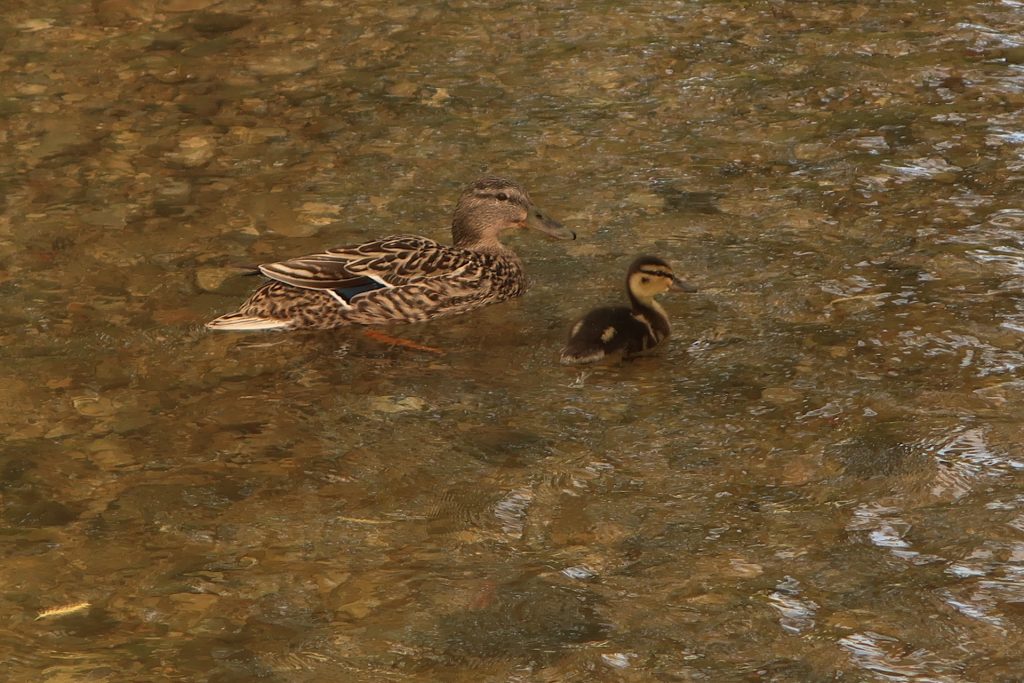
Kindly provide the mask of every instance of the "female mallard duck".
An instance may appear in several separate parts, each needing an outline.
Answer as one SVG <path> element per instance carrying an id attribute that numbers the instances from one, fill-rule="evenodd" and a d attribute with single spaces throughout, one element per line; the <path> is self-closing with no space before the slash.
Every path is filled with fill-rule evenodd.
<path id="1" fill-rule="evenodd" d="M 573 326 L 566 346 L 561 353 L 561 361 L 564 365 L 594 362 L 614 353 L 621 352 L 626 356 L 638 354 L 652 349 L 670 335 L 670 323 L 664 310 L 655 300 L 655 296 L 671 289 L 689 292 L 697 291 L 695 287 L 684 282 L 675 276 L 670 265 L 662 259 L 651 256 L 641 256 L 632 263 L 627 272 L 626 287 L 632 307 L 600 307 L 589 312 Z"/>
<path id="2" fill-rule="evenodd" d="M 575 239 L 575 234 L 541 212 L 520 185 L 502 178 L 486 177 L 473 182 L 460 196 L 452 222 L 453 247 L 414 235 L 396 235 L 357 245 L 334 248 L 322 253 L 259 266 L 259 271 L 270 279 L 243 303 L 237 312 L 211 320 L 206 327 L 217 330 L 257 330 L 326 329 L 351 324 L 376 324 L 423 321 L 446 315 L 461 313 L 524 294 L 527 282 L 518 256 L 498 240 L 504 230 L 529 227 L 562 239 Z"/>

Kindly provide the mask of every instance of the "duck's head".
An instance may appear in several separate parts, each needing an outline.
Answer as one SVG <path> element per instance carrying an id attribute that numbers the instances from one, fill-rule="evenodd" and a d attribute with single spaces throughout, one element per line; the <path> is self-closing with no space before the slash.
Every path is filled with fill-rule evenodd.
<path id="1" fill-rule="evenodd" d="M 627 288 L 630 294 L 643 301 L 650 301 L 657 295 L 670 290 L 689 292 L 696 292 L 697 288 L 677 277 L 672 268 L 665 260 L 652 256 L 641 256 L 632 263 L 627 274 Z"/>
<path id="2" fill-rule="evenodd" d="M 560 239 L 575 239 L 575 234 L 535 206 L 524 188 L 513 181 L 496 177 L 484 177 L 475 181 L 465 189 L 460 197 L 454 213 L 452 228 L 454 245 L 464 247 L 500 247 L 499 234 L 510 229 L 530 228 Z"/>

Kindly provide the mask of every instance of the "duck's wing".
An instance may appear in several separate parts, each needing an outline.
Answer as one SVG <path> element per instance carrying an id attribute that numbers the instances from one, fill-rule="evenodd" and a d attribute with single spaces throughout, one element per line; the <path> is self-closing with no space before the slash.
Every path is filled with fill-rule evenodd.
<path id="1" fill-rule="evenodd" d="M 333 248 L 321 253 L 259 266 L 260 271 L 267 277 L 301 288 L 319 290 L 333 290 L 348 302 L 356 295 L 381 289 L 392 288 L 428 281 L 433 278 L 447 278 L 471 262 L 465 250 L 450 247 L 426 238 L 414 235 L 395 235 L 363 244 Z"/>

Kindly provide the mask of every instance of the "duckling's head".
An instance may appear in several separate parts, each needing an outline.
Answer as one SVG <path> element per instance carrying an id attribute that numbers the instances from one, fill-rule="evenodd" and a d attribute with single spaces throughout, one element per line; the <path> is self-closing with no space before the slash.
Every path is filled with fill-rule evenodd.
<path id="1" fill-rule="evenodd" d="M 491 176 L 478 179 L 466 188 L 460 197 L 454 213 L 452 228 L 454 244 L 459 247 L 482 249 L 492 248 L 501 249 L 499 234 L 507 229 L 530 228 L 560 239 L 575 239 L 575 233 L 567 229 L 536 207 L 523 187 L 510 180 Z"/>
<path id="2" fill-rule="evenodd" d="M 629 293 L 641 301 L 651 301 L 657 295 L 670 290 L 689 292 L 697 291 L 696 287 L 685 282 L 676 276 L 672 268 L 665 260 L 652 256 L 641 256 L 632 263 L 627 274 L 627 288 Z"/>

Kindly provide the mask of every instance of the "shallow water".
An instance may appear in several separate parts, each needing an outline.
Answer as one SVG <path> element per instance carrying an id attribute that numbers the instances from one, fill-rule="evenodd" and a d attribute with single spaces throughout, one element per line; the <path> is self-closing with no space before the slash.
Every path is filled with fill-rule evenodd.
<path id="1" fill-rule="evenodd" d="M 0 290 L 3 296 L 0 489 L 5 551 L 0 576 L 0 656 L 16 681 L 812 681 L 1011 681 L 1024 669 L 1024 406 L 1024 4 L 1017 2 L 676 2 L 551 4 L 539 10 L 501 3 L 266 2 L 193 0 L 15 1 L 0 20 Z M 525 298 L 462 317 L 387 330 L 446 354 L 389 346 L 353 330 L 285 335 L 208 334 L 201 323 L 236 306 L 254 284 L 231 268 L 401 231 L 442 239 L 459 188 L 484 170 L 520 179 L 540 205 L 581 234 L 574 244 L 514 236 L 535 286 Z M 667 257 L 701 292 L 665 298 L 676 331 L 657 356 L 580 370 L 559 367 L 556 354 L 572 319 L 590 306 L 619 299 L 626 264 L 642 251 Z"/>

